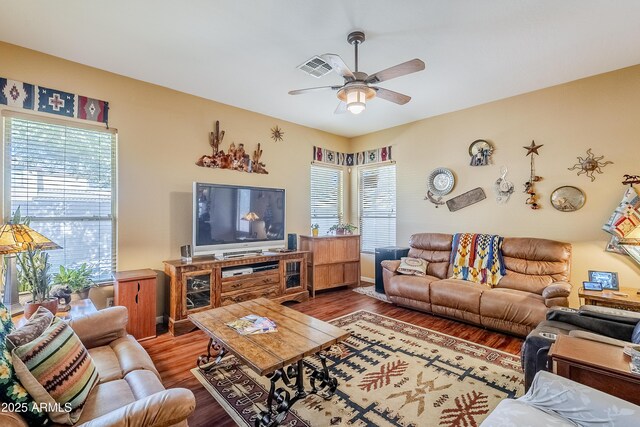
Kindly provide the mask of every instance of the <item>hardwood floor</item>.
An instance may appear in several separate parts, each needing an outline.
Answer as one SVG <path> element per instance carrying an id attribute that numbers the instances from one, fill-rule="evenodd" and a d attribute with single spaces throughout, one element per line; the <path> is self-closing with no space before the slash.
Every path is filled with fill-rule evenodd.
<path id="1" fill-rule="evenodd" d="M 360 294 L 348 289 L 338 289 L 317 294 L 315 298 L 303 303 L 286 304 L 294 309 L 323 320 L 329 320 L 359 310 L 366 310 L 454 336 L 514 354 L 519 354 L 522 340 L 518 338 L 458 322 L 395 306 Z M 188 420 L 190 427 L 203 426 L 231 427 L 236 425 L 224 410 L 190 372 L 199 354 L 205 354 L 208 340 L 204 333 L 197 331 L 177 337 L 165 333 L 142 343 L 150 355 L 163 379 L 165 387 L 184 387 L 193 391 L 197 401 L 195 413 Z"/>

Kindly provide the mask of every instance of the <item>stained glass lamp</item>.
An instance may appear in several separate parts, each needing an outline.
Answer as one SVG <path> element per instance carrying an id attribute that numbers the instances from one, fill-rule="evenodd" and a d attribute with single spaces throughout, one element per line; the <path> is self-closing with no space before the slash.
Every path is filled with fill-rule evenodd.
<path id="1" fill-rule="evenodd" d="M 630 186 L 626 191 L 620 203 L 611 216 L 609 220 L 603 227 L 603 229 L 614 236 L 619 239 L 619 246 L 623 248 L 639 265 L 640 263 L 640 196 L 634 187 Z"/>
<path id="2" fill-rule="evenodd" d="M 12 255 L 30 250 L 44 250 L 61 249 L 61 247 L 46 237 L 24 224 L 15 224 L 9 223 L 3 225 L 0 229 L 0 255 Z M 8 266 L 10 263 L 8 257 L 5 256 L 3 265 L 4 273 L 4 289 L 3 303 L 8 307 L 16 306 L 18 300 L 17 287 L 12 286 L 11 277 L 11 272 Z"/>

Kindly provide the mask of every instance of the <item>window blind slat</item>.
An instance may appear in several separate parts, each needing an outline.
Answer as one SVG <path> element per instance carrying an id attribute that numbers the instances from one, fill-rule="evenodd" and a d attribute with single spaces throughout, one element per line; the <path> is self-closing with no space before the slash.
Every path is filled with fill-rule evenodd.
<path id="1" fill-rule="evenodd" d="M 49 252 L 53 273 L 61 266 L 76 267 L 85 262 L 94 268 L 94 281 L 111 280 L 116 264 L 114 201 L 115 195 L 114 181 L 115 169 L 116 137 L 112 132 L 94 130 L 15 117 L 6 117 L 5 122 L 5 138 L 8 154 L 5 166 L 9 169 L 9 205 L 13 213 L 19 206 L 23 216 L 30 217 L 32 227 L 64 248 Z"/>
<path id="2" fill-rule="evenodd" d="M 342 216 L 343 186 L 343 171 L 335 168 L 311 165 L 311 224 L 319 224 L 319 234 L 322 235 L 326 234 L 329 228 L 334 225 L 340 223 Z"/>
<path id="3" fill-rule="evenodd" d="M 362 252 L 374 253 L 376 247 L 396 245 L 396 168 L 393 164 L 359 169 L 359 208 L 360 218 L 359 225 L 361 237 Z"/>

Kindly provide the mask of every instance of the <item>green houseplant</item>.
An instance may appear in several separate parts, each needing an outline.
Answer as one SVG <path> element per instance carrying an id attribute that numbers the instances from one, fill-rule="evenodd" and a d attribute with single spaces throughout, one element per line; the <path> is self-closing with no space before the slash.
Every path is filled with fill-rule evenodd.
<path id="1" fill-rule="evenodd" d="M 24 314 L 25 318 L 29 318 L 42 305 L 54 314 L 57 312 L 58 300 L 50 297 L 51 282 L 49 258 L 49 254 L 44 251 L 36 249 L 30 249 L 25 252 L 17 255 L 16 258 L 20 267 L 18 271 L 18 280 L 22 288 L 28 290 L 33 298 L 24 305 Z"/>
<path id="2" fill-rule="evenodd" d="M 333 232 L 337 235 L 351 235 L 358 228 L 352 224 L 348 223 L 344 224 L 342 223 L 338 223 L 340 224 L 336 224 L 329 228 L 329 229 L 326 234 L 329 234 Z"/>
<path id="3" fill-rule="evenodd" d="M 28 217 L 22 217 L 18 207 L 10 223 L 15 224 L 22 225 L 21 231 L 29 233 L 31 238 L 35 237 L 39 240 L 36 242 L 32 240 L 29 244 L 24 246 L 26 249 L 16 254 L 16 260 L 19 267 L 17 273 L 19 288 L 22 291 L 30 292 L 32 296 L 31 300 L 25 303 L 24 308 L 24 317 L 28 319 L 41 306 L 43 306 L 53 313 L 57 313 L 58 303 L 58 299 L 50 297 L 51 282 L 49 256 L 44 249 L 55 249 L 59 247 L 44 236 L 40 235 L 29 227 L 30 221 Z"/>
<path id="4" fill-rule="evenodd" d="M 82 263 L 78 268 L 65 268 L 62 264 L 59 268 L 59 272 L 54 274 L 53 279 L 54 285 L 67 286 L 69 290 L 78 295 L 79 299 L 87 299 L 90 288 L 95 284 L 91 278 L 94 270 L 86 263 Z"/>

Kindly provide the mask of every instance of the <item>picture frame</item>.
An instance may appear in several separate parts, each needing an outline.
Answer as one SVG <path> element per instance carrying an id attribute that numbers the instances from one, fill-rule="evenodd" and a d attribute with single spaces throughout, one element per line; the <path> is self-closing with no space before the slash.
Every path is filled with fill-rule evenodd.
<path id="1" fill-rule="evenodd" d="M 618 273 L 616 272 L 596 271 L 590 270 L 588 271 L 589 277 L 589 282 L 598 282 L 602 284 L 603 290 L 609 290 L 618 291 L 619 289 Z"/>
<path id="2" fill-rule="evenodd" d="M 583 289 L 586 291 L 602 291 L 603 289 L 602 283 L 598 282 L 587 281 L 583 281 Z"/>

